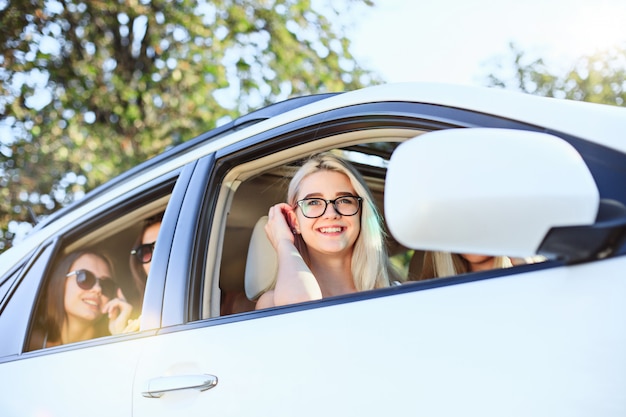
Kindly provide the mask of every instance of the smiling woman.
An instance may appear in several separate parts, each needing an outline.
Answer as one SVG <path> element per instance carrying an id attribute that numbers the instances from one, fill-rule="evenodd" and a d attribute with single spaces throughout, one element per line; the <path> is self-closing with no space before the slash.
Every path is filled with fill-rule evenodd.
<path id="1" fill-rule="evenodd" d="M 296 172 L 288 188 L 287 203 L 279 203 L 270 208 L 266 232 L 278 256 L 278 275 L 275 288 L 264 293 L 257 302 L 257 309 L 312 300 L 390 286 L 392 270 L 383 240 L 382 223 L 371 192 L 359 172 L 348 162 L 330 153 L 323 153 L 312 157 Z"/>
<path id="2" fill-rule="evenodd" d="M 111 334 L 120 333 L 125 326 L 133 307 L 125 300 L 114 279 L 113 266 L 106 255 L 89 250 L 71 253 L 62 259 L 53 273 L 31 337 L 29 350 L 33 350 L 86 340 Z"/>

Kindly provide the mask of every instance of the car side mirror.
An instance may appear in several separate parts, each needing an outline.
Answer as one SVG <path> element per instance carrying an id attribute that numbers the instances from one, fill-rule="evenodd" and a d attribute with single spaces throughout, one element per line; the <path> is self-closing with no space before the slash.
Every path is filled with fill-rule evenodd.
<path id="1" fill-rule="evenodd" d="M 563 139 L 548 134 L 521 130 L 467 128 L 442 130 L 421 135 L 401 144 L 392 155 L 387 172 L 385 192 L 385 213 L 389 231 L 399 243 L 411 248 L 461 253 L 474 253 L 520 257 L 540 254 L 573 261 L 607 249 L 597 242 L 590 248 L 591 243 L 582 239 L 583 250 L 562 245 L 561 230 L 570 231 L 592 226 L 598 218 L 600 203 L 599 191 L 589 170 L 579 153 Z M 609 214 L 610 219 L 626 219 L 622 204 L 616 203 L 601 211 Z"/>

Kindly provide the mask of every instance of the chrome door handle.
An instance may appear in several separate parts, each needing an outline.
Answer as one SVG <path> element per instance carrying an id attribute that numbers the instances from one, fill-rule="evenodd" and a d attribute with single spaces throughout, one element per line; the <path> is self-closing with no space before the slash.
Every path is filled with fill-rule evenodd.
<path id="1" fill-rule="evenodd" d="M 214 387 L 217 385 L 218 379 L 215 375 L 203 374 L 201 375 L 183 375 L 160 377 L 149 380 L 146 384 L 146 388 L 142 393 L 143 396 L 147 398 L 159 398 L 164 394 L 168 392 L 193 389 L 200 391 L 205 391 Z"/>

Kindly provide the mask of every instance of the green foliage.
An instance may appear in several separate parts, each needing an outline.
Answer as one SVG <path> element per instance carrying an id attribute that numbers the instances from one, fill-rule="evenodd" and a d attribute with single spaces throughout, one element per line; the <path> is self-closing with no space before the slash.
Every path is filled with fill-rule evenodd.
<path id="1" fill-rule="evenodd" d="M 561 75 L 551 73 L 542 59 L 534 59 L 530 58 L 514 44 L 510 44 L 510 53 L 513 57 L 512 69 L 502 63 L 509 58 L 501 59 L 496 65 L 496 71 L 488 76 L 488 85 L 496 87 L 517 89 L 530 94 L 621 106 L 626 106 L 626 45 L 621 48 L 614 48 L 588 56 L 583 56 L 576 61 L 570 70 Z"/>
<path id="2" fill-rule="evenodd" d="M 0 143 L 0 251 L 11 245 L 9 221 L 28 221 L 26 206 L 39 216 L 48 214 L 76 199 L 99 184 L 172 146 L 252 109 L 296 95 L 358 88 L 378 81 L 355 62 L 348 49 L 349 42 L 331 21 L 338 21 L 338 5 L 329 0 L 322 11 L 312 9 L 309 0 L 89 0 L 8 0 L 0 5 L 0 42 L 2 49 L 0 59 Z M 370 0 L 344 0 L 345 7 L 355 4 L 373 5 Z"/>

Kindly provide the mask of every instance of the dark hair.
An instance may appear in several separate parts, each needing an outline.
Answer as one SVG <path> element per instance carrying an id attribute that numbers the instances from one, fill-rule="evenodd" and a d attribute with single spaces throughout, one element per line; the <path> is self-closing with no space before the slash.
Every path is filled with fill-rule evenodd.
<path id="1" fill-rule="evenodd" d="M 47 285 L 44 302 L 40 309 L 39 326 L 39 331 L 47 335 L 47 339 L 51 341 L 56 341 L 60 339 L 61 335 L 61 328 L 67 317 L 64 305 L 65 289 L 65 283 L 68 273 L 73 263 L 80 258 L 86 255 L 90 255 L 95 256 L 103 260 L 107 265 L 113 277 L 115 273 L 112 263 L 107 255 L 94 250 L 89 249 L 80 251 L 72 252 L 58 261 Z M 103 314 L 102 319 L 95 323 L 96 327 L 96 337 L 108 335 L 108 323 Z"/>
<path id="2" fill-rule="evenodd" d="M 139 302 L 141 303 L 145 289 L 147 277 L 142 265 L 136 257 L 130 254 L 129 264 L 135 286 L 138 292 Z M 163 216 L 163 212 L 152 216 L 144 220 L 144 223 L 141 232 L 134 241 L 132 248 L 138 247 L 142 242 L 144 234 L 147 228 L 155 224 L 162 222 Z"/>

